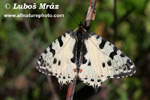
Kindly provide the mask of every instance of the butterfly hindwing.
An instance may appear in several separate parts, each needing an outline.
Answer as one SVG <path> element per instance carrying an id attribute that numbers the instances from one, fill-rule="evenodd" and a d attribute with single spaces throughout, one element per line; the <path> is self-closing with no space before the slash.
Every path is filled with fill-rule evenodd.
<path id="1" fill-rule="evenodd" d="M 66 84 L 70 82 L 71 81 L 73 81 L 76 75 L 76 73 L 72 70 L 76 68 L 76 66 L 74 62 L 73 64 L 70 60 L 70 58 L 74 57 L 73 56 L 73 51 L 72 53 L 75 43 L 75 39 L 71 36 L 73 33 L 73 31 L 70 31 L 66 33 L 61 36 L 53 42 L 52 43 L 41 55 L 39 58 L 38 62 L 37 63 L 36 68 L 41 72 L 47 75 L 54 76 L 56 76 L 57 77 L 60 84 Z"/>
<path id="2" fill-rule="evenodd" d="M 126 55 L 116 48 L 113 44 L 108 41 L 107 41 L 101 37 L 91 32 L 89 32 L 89 38 L 84 40 L 85 46 L 85 50 L 86 48 L 87 52 L 84 56 L 83 58 L 84 58 L 88 61 L 84 64 L 82 63 L 80 67 L 80 68 L 82 71 L 83 72 L 79 73 L 79 77 L 82 81 L 88 85 L 90 85 L 94 87 L 94 88 L 98 88 L 102 83 L 103 82 L 107 79 L 112 78 L 121 78 L 131 76 L 134 72 L 135 74 L 135 66 L 132 62 Z"/>

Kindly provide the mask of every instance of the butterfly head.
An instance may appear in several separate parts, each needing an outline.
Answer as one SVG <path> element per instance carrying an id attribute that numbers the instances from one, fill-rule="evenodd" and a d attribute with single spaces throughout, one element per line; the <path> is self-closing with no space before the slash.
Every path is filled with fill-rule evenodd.
<path id="1" fill-rule="evenodd" d="M 80 23 L 76 29 L 75 30 L 77 34 L 78 32 L 83 34 L 88 31 L 85 29 L 83 24 L 82 23 L 81 21 Z"/>

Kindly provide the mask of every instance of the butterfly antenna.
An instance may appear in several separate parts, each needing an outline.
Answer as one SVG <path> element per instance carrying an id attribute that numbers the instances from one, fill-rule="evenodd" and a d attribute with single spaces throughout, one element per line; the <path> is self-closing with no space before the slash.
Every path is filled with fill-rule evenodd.
<path id="1" fill-rule="evenodd" d="M 77 21 L 77 20 L 70 11 L 69 13 L 68 11 L 69 16 L 70 15 L 77 25 L 78 25 L 79 21 Z"/>
<path id="2" fill-rule="evenodd" d="M 87 27 L 86 24 L 86 19 L 85 21 L 87 14 L 87 13 L 86 11 L 82 20 L 84 21 L 84 27 L 88 32 L 89 30 L 90 27 Z"/>
<path id="3" fill-rule="evenodd" d="M 87 12 L 85 12 L 84 17 L 82 19 L 83 22 L 85 22 Z"/>

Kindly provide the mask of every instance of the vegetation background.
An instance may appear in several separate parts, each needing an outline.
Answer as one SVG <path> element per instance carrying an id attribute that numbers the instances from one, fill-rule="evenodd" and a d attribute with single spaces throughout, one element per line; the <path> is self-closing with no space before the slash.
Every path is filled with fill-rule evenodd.
<path id="1" fill-rule="evenodd" d="M 51 77 L 56 97 L 55 99 L 50 88 L 46 76 L 38 72 L 35 67 L 35 64 L 42 51 L 48 47 L 50 43 L 63 33 L 69 30 L 77 28 L 77 23 L 73 19 L 67 12 L 71 12 L 74 18 L 80 22 L 85 20 L 85 15 L 89 4 L 89 0 L 69 0 L 1 0 L 0 3 L 0 100 L 57 100 L 57 98 L 60 100 L 65 100 L 68 86 L 66 84 L 60 91 L 59 85 L 55 77 Z M 111 42 L 115 39 L 115 45 L 120 49 L 128 56 L 130 57 L 137 67 L 136 70 L 137 70 L 136 74 L 131 77 L 117 80 L 109 80 L 104 83 L 97 93 L 95 93 L 93 88 L 85 85 L 79 81 L 76 87 L 75 95 L 74 96 L 74 100 L 150 100 L 150 0 L 117 0 L 116 10 L 117 12 L 117 35 L 114 31 L 114 15 L 113 11 L 114 5 L 114 0 L 97 0 L 96 7 L 97 14 L 96 15 L 95 21 L 93 21 L 90 30 L 98 34 Z M 34 9 L 23 10 L 19 9 L 15 10 L 12 7 L 15 2 L 19 4 L 25 3 L 30 4 L 37 3 L 37 7 L 41 3 L 45 3 L 50 4 L 52 3 L 60 5 L 60 10 L 54 10 L 46 9 L 48 10 Z M 58 18 L 5 18 L 3 14 L 18 14 L 21 13 L 27 14 L 30 13 L 40 14 L 41 13 L 57 14 L 61 13 L 64 14 L 64 17 Z M 5 9 L 4 4 L 8 3 L 11 5 L 11 9 Z"/>

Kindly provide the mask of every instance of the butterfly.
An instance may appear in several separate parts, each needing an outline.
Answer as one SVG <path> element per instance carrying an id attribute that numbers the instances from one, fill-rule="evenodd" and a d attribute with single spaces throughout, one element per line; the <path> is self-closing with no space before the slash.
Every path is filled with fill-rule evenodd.
<path id="1" fill-rule="evenodd" d="M 84 83 L 87 85 L 92 86 L 96 89 L 99 88 L 104 81 L 111 78 L 115 78 L 115 79 L 127 77 L 132 75 L 136 72 L 136 68 L 135 65 L 124 53 L 117 49 L 117 47 L 113 45 L 113 44 L 85 28 L 82 24 L 78 24 L 80 25 L 74 30 L 71 30 L 67 32 L 61 36 L 53 42 L 49 46 L 41 55 L 38 59 L 37 63 L 36 64 L 36 68 L 41 72 L 47 75 L 52 76 L 56 76 L 60 85 L 67 84 L 74 81 L 77 77 L 78 78 Z"/>

